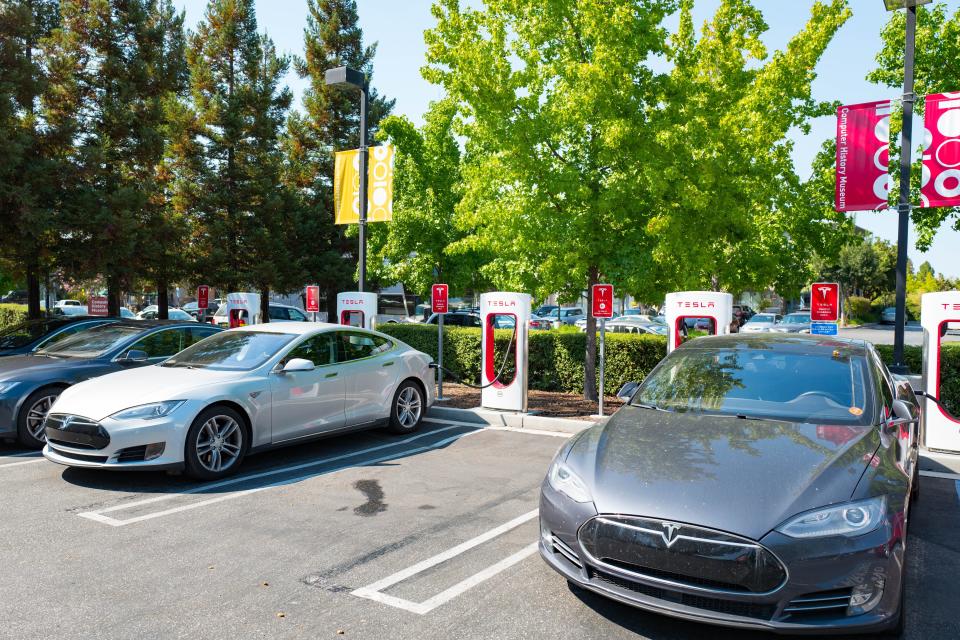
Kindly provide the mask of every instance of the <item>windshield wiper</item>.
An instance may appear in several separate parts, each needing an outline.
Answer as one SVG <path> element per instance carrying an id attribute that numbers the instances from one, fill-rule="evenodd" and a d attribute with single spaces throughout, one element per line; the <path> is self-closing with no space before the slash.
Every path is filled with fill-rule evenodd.
<path id="1" fill-rule="evenodd" d="M 653 410 L 664 412 L 672 412 L 671 410 L 659 407 L 655 405 L 642 403 L 632 403 L 631 406 L 632 406 L 644 409 Z"/>

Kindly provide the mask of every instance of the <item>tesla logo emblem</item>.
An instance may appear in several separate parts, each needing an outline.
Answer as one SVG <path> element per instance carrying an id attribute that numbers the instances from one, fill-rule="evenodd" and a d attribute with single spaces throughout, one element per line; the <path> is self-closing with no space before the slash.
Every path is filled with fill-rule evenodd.
<path id="1" fill-rule="evenodd" d="M 824 300 L 828 299 L 829 294 L 833 287 L 829 286 L 821 286 L 817 288 L 821 295 Z"/>
<path id="2" fill-rule="evenodd" d="M 661 534 L 662 539 L 668 548 L 672 546 L 677 541 L 677 533 L 681 527 L 680 525 L 672 523 L 664 522 L 660 524 L 664 530 Z"/>
<path id="3" fill-rule="evenodd" d="M 68 427 L 73 421 L 73 417 L 71 416 L 66 416 L 58 429 L 62 430 L 66 430 Z"/>

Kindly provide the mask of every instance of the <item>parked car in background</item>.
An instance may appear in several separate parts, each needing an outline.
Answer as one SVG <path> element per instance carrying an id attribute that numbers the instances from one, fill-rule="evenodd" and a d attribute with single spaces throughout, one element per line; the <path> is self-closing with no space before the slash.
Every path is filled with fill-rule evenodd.
<path id="1" fill-rule="evenodd" d="M 86 305 L 77 300 L 69 299 L 64 299 L 56 302 L 54 305 L 55 308 L 74 307 L 82 307 L 86 308 Z"/>
<path id="2" fill-rule="evenodd" d="M 277 303 L 269 303 L 269 318 L 270 322 L 308 322 L 309 320 L 304 312 L 298 308 L 288 305 Z M 227 305 L 224 304 L 219 307 L 214 315 L 210 318 L 209 322 L 223 328 L 230 328 L 230 323 L 227 314 Z"/>
<path id="3" fill-rule="evenodd" d="M 762 313 L 754 315 L 748 322 L 746 322 L 740 330 L 742 333 L 763 332 L 769 332 L 783 317 L 777 314 Z"/>
<path id="4" fill-rule="evenodd" d="M 169 307 L 168 310 L 168 319 L 179 321 L 196 321 L 196 318 L 188 313 L 178 308 Z M 148 307 L 135 316 L 137 320 L 154 320 L 158 319 L 158 309 L 155 304 L 150 307 Z"/>
<path id="5" fill-rule="evenodd" d="M 613 333 L 629 333 L 638 334 L 661 335 L 665 336 L 668 332 L 666 325 L 650 322 L 639 322 L 629 318 L 625 319 L 617 319 L 611 320 L 606 323 L 606 331 Z"/>
<path id="6" fill-rule="evenodd" d="M 208 301 L 208 306 L 202 315 L 201 312 L 196 301 L 192 301 L 182 306 L 181 309 L 189 314 L 193 317 L 199 319 L 199 315 L 211 316 L 215 315 L 217 310 L 219 309 L 219 305 L 214 301 Z"/>
<path id="7" fill-rule="evenodd" d="M 434 378 L 430 357 L 387 335 L 362 329 L 313 322 L 250 325 L 215 335 L 186 349 L 159 365 L 105 376 L 64 392 L 54 405 L 48 420 L 45 458 L 69 466 L 110 469 L 183 468 L 190 477 L 211 481 L 237 471 L 248 453 L 284 445 L 298 445 L 309 439 L 339 433 L 347 429 L 388 427 L 398 435 L 416 432 L 433 400 Z"/>
<path id="8" fill-rule="evenodd" d="M 481 327 L 480 316 L 474 313 L 456 312 L 451 312 L 444 314 L 444 326 Z M 426 321 L 426 324 L 438 324 L 440 314 L 433 313 Z"/>
<path id="9" fill-rule="evenodd" d="M 881 315 L 881 324 L 896 324 L 896 307 L 887 307 L 882 310 Z"/>
<path id="10" fill-rule="evenodd" d="M 26 304 L 28 300 L 28 292 L 25 290 L 10 290 L 0 298 L 0 303 L 21 304 Z"/>
<path id="11" fill-rule="evenodd" d="M 551 317 L 556 318 L 558 306 L 556 305 L 542 305 L 533 311 L 533 315 L 535 315 L 543 318 L 547 318 Z"/>
<path id="12" fill-rule="evenodd" d="M 784 333 L 808 333 L 811 326 L 811 317 L 809 312 L 796 312 L 785 315 L 780 322 L 780 323 L 771 328 L 771 332 Z"/>
<path id="13" fill-rule="evenodd" d="M 585 319 L 586 315 L 581 307 L 561 307 L 558 314 L 556 310 L 551 314 L 543 317 L 549 318 L 555 325 L 559 323 L 561 325 L 574 325 L 578 320 Z"/>
<path id="14" fill-rule="evenodd" d="M 136 314 L 132 311 L 126 307 L 120 307 L 120 317 L 123 319 L 136 319 Z"/>
<path id="15" fill-rule="evenodd" d="M 59 306 L 55 306 L 52 310 L 53 315 L 66 316 L 85 316 L 89 314 L 88 306 L 77 303 L 78 304 L 71 304 Z"/>
<path id="16" fill-rule="evenodd" d="M 748 320 L 752 318 L 755 313 L 749 306 L 741 304 L 733 306 L 733 313 L 734 319 L 738 321 L 739 326 L 743 326 Z"/>
<path id="17" fill-rule="evenodd" d="M 547 318 L 542 318 L 536 315 L 532 315 L 530 319 L 529 325 L 531 329 L 538 330 L 548 330 L 553 328 L 553 324 L 551 320 Z"/>
<path id="18" fill-rule="evenodd" d="M 0 358 L 0 438 L 17 438 L 26 447 L 41 448 L 45 438 L 43 422 L 50 407 L 64 389 L 84 380 L 122 369 L 158 363 L 188 346 L 221 329 L 207 325 L 199 325 L 195 322 L 145 321 L 116 321 L 85 329 L 27 355 L 18 355 Z"/>
<path id="19" fill-rule="evenodd" d="M 7 356 L 27 354 L 54 343 L 80 331 L 94 326 L 116 322 L 117 318 L 85 316 L 74 316 L 52 315 L 40 319 L 30 320 L 8 327 L 0 331 L 0 356 Z"/>
<path id="20" fill-rule="evenodd" d="M 870 343 L 827 337 L 762 334 L 705 337 L 684 344 L 665 357 L 641 384 L 629 383 L 617 394 L 627 402 L 607 420 L 570 439 L 556 455 L 541 486 L 539 509 L 540 554 L 549 566 L 574 585 L 620 602 L 663 615 L 709 624 L 777 632 L 900 637 L 904 615 L 904 565 L 908 544 L 908 515 L 920 489 L 918 455 L 919 404 L 907 381 L 893 378 Z"/>

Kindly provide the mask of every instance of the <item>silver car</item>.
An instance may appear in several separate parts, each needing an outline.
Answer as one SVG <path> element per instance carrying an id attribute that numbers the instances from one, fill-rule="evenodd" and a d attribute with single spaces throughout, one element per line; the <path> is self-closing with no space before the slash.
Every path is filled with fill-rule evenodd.
<path id="1" fill-rule="evenodd" d="M 796 312 L 788 314 L 777 324 L 769 330 L 777 333 L 809 333 L 811 325 L 811 317 L 809 312 Z"/>
<path id="2" fill-rule="evenodd" d="M 740 328 L 740 332 L 746 333 L 761 332 L 767 332 L 773 329 L 783 317 L 777 314 L 763 313 L 755 315 Z"/>
<path id="3" fill-rule="evenodd" d="M 905 546 L 910 505 L 918 494 L 918 402 L 908 383 L 892 377 L 871 345 L 865 342 L 815 336 L 764 334 L 705 337 L 682 345 L 667 356 L 641 384 L 629 383 L 620 395 L 628 400 L 609 420 L 578 434 L 564 445 L 552 463 L 541 488 L 539 552 L 547 563 L 572 584 L 635 607 L 684 619 L 733 627 L 790 633 L 898 633 L 902 625 Z"/>

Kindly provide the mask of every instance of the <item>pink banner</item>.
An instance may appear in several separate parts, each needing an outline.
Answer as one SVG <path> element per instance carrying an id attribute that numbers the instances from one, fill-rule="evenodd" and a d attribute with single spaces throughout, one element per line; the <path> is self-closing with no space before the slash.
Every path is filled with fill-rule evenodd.
<path id="1" fill-rule="evenodd" d="M 923 207 L 950 207 L 960 205 L 960 91 L 940 94 L 928 95 L 925 102 L 925 129 L 921 186 L 921 199 Z"/>
<path id="2" fill-rule="evenodd" d="M 837 117 L 837 139 L 835 205 L 836 211 L 853 211 L 882 209 L 888 206 L 887 195 L 891 186 L 888 172 L 889 122 L 891 110 L 891 101 L 887 100 L 839 107 Z"/>

